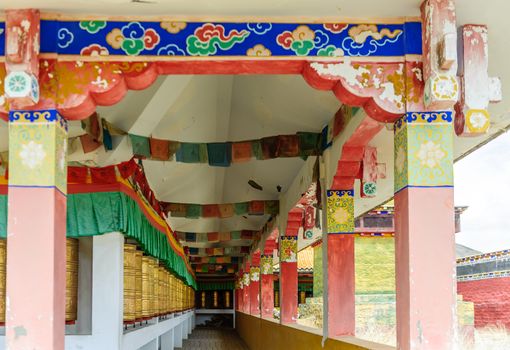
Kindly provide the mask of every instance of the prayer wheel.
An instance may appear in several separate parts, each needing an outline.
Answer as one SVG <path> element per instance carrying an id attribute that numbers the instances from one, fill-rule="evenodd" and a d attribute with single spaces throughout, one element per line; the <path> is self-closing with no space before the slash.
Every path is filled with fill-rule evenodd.
<path id="1" fill-rule="evenodd" d="M 136 245 L 132 244 L 125 244 L 124 247 L 124 323 L 130 323 L 135 322 L 136 318 Z"/>
<path id="2" fill-rule="evenodd" d="M 225 302 L 224 304 L 225 308 L 229 309 L 230 307 L 230 293 L 229 291 L 225 291 Z"/>
<path id="3" fill-rule="evenodd" d="M 135 262 L 136 266 L 135 275 L 135 317 L 136 320 L 140 320 L 143 318 L 142 305 L 142 294 L 143 290 L 142 285 L 142 259 L 143 253 L 137 250 L 135 253 Z"/>
<path id="4" fill-rule="evenodd" d="M 5 306 L 6 290 L 6 240 L 1 238 L 0 243 L 0 323 L 3 324 L 5 323 L 5 314 L 6 310 Z"/>
<path id="5" fill-rule="evenodd" d="M 158 306 L 159 306 L 158 310 L 158 314 L 160 315 L 164 315 L 166 310 L 165 309 L 165 299 L 164 294 L 165 296 L 164 287 L 165 270 L 163 266 L 159 266 L 158 269 Z"/>
<path id="6" fill-rule="evenodd" d="M 159 290 L 159 283 L 158 278 L 159 274 L 158 269 L 158 264 L 156 260 L 157 259 L 152 258 L 151 260 L 152 268 L 152 282 L 153 286 L 152 303 L 152 317 L 156 317 L 159 313 L 159 302 L 158 298 Z"/>
<path id="7" fill-rule="evenodd" d="M 152 271 L 151 258 L 143 255 L 142 260 L 142 318 L 150 318 L 152 315 L 152 296 L 153 292 L 152 275 Z"/>
<path id="8" fill-rule="evenodd" d="M 66 323 L 73 323 L 77 320 L 78 292 L 78 277 L 79 255 L 79 243 L 78 239 L 68 238 L 66 240 L 66 294 L 65 317 Z M 5 241 L 2 240 L 3 244 L 1 261 L 3 261 L 3 265 L 1 268 L 2 274 L 1 278 L 3 279 L 2 285 L 4 286 L 2 291 L 3 295 L 3 303 L 5 303 Z M 3 307 L 2 315 L 5 315 L 5 307 Z"/>

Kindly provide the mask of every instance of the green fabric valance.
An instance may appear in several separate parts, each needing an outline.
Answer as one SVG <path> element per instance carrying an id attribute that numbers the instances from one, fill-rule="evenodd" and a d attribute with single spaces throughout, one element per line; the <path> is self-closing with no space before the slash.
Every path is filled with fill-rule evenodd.
<path id="1" fill-rule="evenodd" d="M 228 290 L 232 290 L 235 288 L 235 284 L 232 280 L 227 282 L 199 282 L 198 285 L 198 290 L 201 291 L 211 291 Z"/>
<path id="2" fill-rule="evenodd" d="M 111 232 L 121 232 L 130 238 L 134 239 L 138 242 L 145 253 L 161 260 L 168 269 L 172 271 L 186 283 L 196 289 L 197 285 L 194 278 L 188 270 L 185 261 L 172 248 L 165 234 L 154 227 L 145 216 L 134 199 L 121 192 L 96 192 L 94 193 L 69 194 L 67 202 L 67 237 L 75 238 L 99 235 Z M 7 238 L 7 195 L 0 195 L 0 238 Z"/>

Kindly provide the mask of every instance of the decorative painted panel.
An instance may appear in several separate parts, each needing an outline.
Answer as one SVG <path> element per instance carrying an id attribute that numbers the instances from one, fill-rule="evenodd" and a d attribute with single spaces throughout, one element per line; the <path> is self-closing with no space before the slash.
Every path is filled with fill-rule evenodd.
<path id="1" fill-rule="evenodd" d="M 453 127 L 451 111 L 440 111 L 436 112 L 409 112 L 395 123 L 394 153 L 395 157 L 395 192 L 407 187 L 438 187 L 453 186 Z"/>
<path id="2" fill-rule="evenodd" d="M 354 224 L 354 190 L 327 190 L 327 233 L 354 233 L 355 229 Z"/>
<path id="3" fill-rule="evenodd" d="M 104 56 L 178 56 L 185 57 L 194 56 L 267 57 L 328 57 L 351 56 L 402 56 L 406 54 L 421 54 L 421 23 L 415 22 L 394 24 L 300 23 L 229 23 L 154 21 L 108 21 L 104 20 L 70 21 L 42 20 L 41 25 L 41 53 L 57 53 L 61 55 Z M 3 41 L 0 45 L 3 50 Z"/>
<path id="4" fill-rule="evenodd" d="M 271 255 L 262 255 L 261 258 L 260 267 L 261 265 L 261 274 L 264 275 L 272 275 L 273 273 L 273 256 Z"/>
<path id="5" fill-rule="evenodd" d="M 297 236 L 284 236 L 280 237 L 280 261 L 283 262 L 297 262 Z"/>
<path id="6" fill-rule="evenodd" d="M 249 286 L 250 282 L 250 274 L 248 273 L 244 273 L 243 276 L 243 285 L 245 286 Z"/>
<path id="7" fill-rule="evenodd" d="M 66 194 L 67 186 L 67 122 L 54 110 L 43 110 L 41 111 L 11 111 L 9 115 L 9 164 L 9 186 L 55 187 Z"/>
<path id="8" fill-rule="evenodd" d="M 260 279 L 260 267 L 256 266 L 252 266 L 250 269 L 250 280 L 254 282 L 258 282 Z"/>

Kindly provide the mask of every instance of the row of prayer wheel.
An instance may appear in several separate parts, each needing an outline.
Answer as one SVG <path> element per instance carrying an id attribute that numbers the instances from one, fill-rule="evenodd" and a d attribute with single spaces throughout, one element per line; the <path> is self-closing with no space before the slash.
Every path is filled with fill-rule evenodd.
<path id="1" fill-rule="evenodd" d="M 181 280 L 177 278 L 164 267 L 158 264 L 158 260 L 152 257 L 143 255 L 142 251 L 138 250 L 136 244 L 124 244 L 124 323 L 132 323 L 164 315 L 189 309 L 194 306 L 194 292 L 192 288 L 184 284 Z"/>
<path id="2" fill-rule="evenodd" d="M 66 323 L 70 324 L 74 323 L 77 319 L 78 274 L 78 250 L 79 244 L 77 239 L 67 238 L 66 243 L 66 294 L 65 315 Z M 4 324 L 6 308 L 5 309 L 6 291 L 6 240 L 1 238 L 0 243 L 0 324 Z"/>

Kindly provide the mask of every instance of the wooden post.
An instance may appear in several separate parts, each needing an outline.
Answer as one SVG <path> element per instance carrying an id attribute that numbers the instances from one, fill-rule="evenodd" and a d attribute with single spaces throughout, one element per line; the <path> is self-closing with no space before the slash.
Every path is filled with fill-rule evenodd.
<path id="1" fill-rule="evenodd" d="M 333 336 L 354 335 L 355 329 L 355 284 L 354 261 L 354 190 L 328 190 L 326 195 L 327 225 L 327 255 L 328 259 L 327 270 L 328 323 L 327 324 L 329 336 Z"/>
<path id="2" fill-rule="evenodd" d="M 295 323 L 297 319 L 298 303 L 298 282 L 297 259 L 297 247 L 298 231 L 301 226 L 303 218 L 303 213 L 299 210 L 289 212 L 285 236 L 281 236 L 279 244 L 280 262 L 280 317 L 281 323 Z"/>
<path id="3" fill-rule="evenodd" d="M 264 255 L 261 256 L 261 264 L 260 262 L 261 270 L 261 316 L 264 318 L 273 318 L 274 302 L 274 288 L 273 265 L 273 255 L 274 249 L 276 245 L 274 240 L 267 240 L 265 246 L 264 251 Z"/>
<path id="4" fill-rule="evenodd" d="M 260 252 L 258 252 L 253 254 L 252 259 L 250 270 L 250 314 L 257 316 L 260 316 Z"/>
<path id="5" fill-rule="evenodd" d="M 250 313 L 251 302 L 250 295 L 250 273 L 249 275 L 250 267 L 250 263 L 247 261 L 245 265 L 243 276 L 243 312 L 244 312 L 248 314 Z"/>

